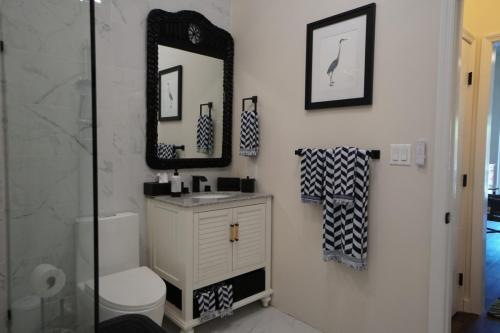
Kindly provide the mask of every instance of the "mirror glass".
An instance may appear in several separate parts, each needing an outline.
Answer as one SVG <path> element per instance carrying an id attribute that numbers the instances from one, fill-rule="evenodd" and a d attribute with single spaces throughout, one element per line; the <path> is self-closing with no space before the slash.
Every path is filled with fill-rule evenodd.
<path id="1" fill-rule="evenodd" d="M 182 50 L 158 44 L 158 80 L 159 100 L 158 123 L 158 157 L 162 159 L 207 158 L 221 158 L 223 141 L 223 93 L 224 61 L 221 59 Z"/>

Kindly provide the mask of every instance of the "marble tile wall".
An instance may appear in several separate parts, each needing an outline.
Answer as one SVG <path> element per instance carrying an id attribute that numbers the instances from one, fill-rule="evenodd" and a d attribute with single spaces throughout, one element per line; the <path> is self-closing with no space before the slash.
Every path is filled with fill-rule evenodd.
<path id="1" fill-rule="evenodd" d="M 143 182 L 152 180 L 157 171 L 149 169 L 145 162 L 146 72 L 146 19 L 150 10 L 157 8 L 173 12 L 184 10 L 192 10 L 200 12 L 215 24 L 230 31 L 230 0 L 147 0 L 142 1 L 130 0 L 104 0 L 97 7 L 97 52 L 98 92 L 97 101 L 98 105 L 99 193 L 99 209 L 102 215 L 107 215 L 122 211 L 130 211 L 139 213 L 141 221 L 142 259 L 144 263 L 148 251 L 146 237 L 143 187 Z M 228 170 L 205 169 L 201 170 L 181 171 L 188 183 L 191 173 L 200 173 L 212 179 Z"/>

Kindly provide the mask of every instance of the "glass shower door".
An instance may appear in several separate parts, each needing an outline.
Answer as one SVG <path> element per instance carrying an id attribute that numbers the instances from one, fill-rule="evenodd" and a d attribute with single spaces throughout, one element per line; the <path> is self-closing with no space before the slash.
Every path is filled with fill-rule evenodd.
<path id="1" fill-rule="evenodd" d="M 94 330 L 94 299 L 85 289 L 85 283 L 94 278 L 93 205 L 93 157 L 91 73 L 90 3 L 86 0 L 0 0 L 2 38 L 6 47 L 2 55 L 3 78 L 2 109 L 5 120 L 6 213 L 8 246 L 8 302 L 11 316 L 10 329 L 11 333 L 45 332 L 89 332 Z"/>

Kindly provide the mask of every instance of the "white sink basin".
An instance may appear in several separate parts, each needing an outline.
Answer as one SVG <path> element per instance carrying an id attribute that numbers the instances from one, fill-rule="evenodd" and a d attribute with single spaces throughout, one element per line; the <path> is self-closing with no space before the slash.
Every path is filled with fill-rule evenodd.
<path id="1" fill-rule="evenodd" d="M 228 198 L 232 196 L 229 194 L 201 194 L 199 195 L 192 196 L 192 199 L 212 200 L 217 199 L 219 199 Z"/>

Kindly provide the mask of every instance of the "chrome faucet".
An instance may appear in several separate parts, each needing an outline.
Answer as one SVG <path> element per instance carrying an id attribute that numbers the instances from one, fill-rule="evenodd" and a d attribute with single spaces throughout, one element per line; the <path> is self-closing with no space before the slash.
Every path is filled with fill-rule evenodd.
<path id="1" fill-rule="evenodd" d="M 207 180 L 208 179 L 204 176 L 192 176 L 192 192 L 195 193 L 200 192 L 200 183 L 202 182 L 206 182 Z"/>

